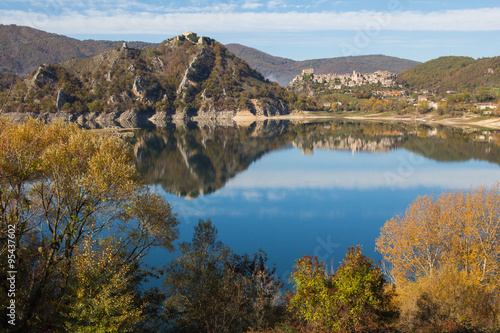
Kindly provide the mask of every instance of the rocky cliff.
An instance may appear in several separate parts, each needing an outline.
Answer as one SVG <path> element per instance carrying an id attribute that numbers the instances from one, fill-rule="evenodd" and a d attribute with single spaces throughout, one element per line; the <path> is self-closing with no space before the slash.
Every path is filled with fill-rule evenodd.
<path id="1" fill-rule="evenodd" d="M 269 116 L 289 113 L 290 93 L 281 87 L 264 79 L 261 74 L 252 69 L 243 61 L 227 51 L 223 45 L 212 39 L 191 33 L 172 38 L 160 44 L 159 48 L 132 49 L 125 45 L 91 58 L 71 60 L 60 64 L 42 65 L 23 81 L 18 83 L 9 94 L 4 111 L 22 114 L 43 115 L 44 119 L 61 118 L 78 122 L 87 127 L 102 126 L 146 125 L 193 117 L 206 118 L 232 117 L 239 111 L 248 111 L 255 115 Z"/>

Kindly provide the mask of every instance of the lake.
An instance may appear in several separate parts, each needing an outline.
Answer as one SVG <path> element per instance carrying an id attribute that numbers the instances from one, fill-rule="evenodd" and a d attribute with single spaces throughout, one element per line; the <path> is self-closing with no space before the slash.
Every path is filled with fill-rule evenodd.
<path id="1" fill-rule="evenodd" d="M 383 224 L 392 217 L 403 213 L 408 205 L 419 195 L 432 194 L 437 195 L 444 191 L 494 184 L 500 180 L 500 132 L 481 129 L 463 129 L 410 124 L 386 124 L 338 121 L 295 124 L 285 121 L 266 121 L 245 127 L 199 127 L 195 126 L 137 131 L 131 141 L 135 148 L 138 169 L 149 184 L 170 202 L 180 218 L 180 241 L 191 241 L 194 225 L 201 219 L 211 219 L 218 229 L 219 239 L 239 254 L 256 252 L 261 248 L 268 254 L 269 262 L 276 264 L 278 275 L 287 282 L 296 260 L 305 255 L 315 255 L 332 267 L 337 267 L 349 246 L 362 245 L 364 253 L 377 261 L 382 258 L 375 250 L 375 241 Z M 150 253 L 148 262 L 160 266 L 175 255 L 156 250 Z"/>

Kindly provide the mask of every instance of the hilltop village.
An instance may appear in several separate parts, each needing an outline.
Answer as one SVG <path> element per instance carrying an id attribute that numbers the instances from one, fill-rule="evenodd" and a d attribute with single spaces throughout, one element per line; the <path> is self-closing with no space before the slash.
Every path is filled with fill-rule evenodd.
<path id="1" fill-rule="evenodd" d="M 316 83 L 328 84 L 330 89 L 341 89 L 344 87 L 352 87 L 370 84 L 380 84 L 384 87 L 391 87 L 396 85 L 397 74 L 387 71 L 376 71 L 373 73 L 367 73 L 363 74 L 355 71 L 351 74 L 338 74 L 334 73 L 328 74 L 315 74 L 313 68 L 302 69 L 302 73 L 294 78 L 290 84 L 298 83 L 305 80 L 310 80 Z"/>
<path id="2" fill-rule="evenodd" d="M 455 116 L 459 116 L 466 112 L 471 112 L 485 116 L 490 115 L 498 115 L 498 103 L 496 103 L 496 90 L 489 91 L 485 89 L 470 93 L 451 90 L 440 91 L 436 88 L 432 89 L 425 88 L 413 89 L 400 78 L 396 73 L 381 70 L 364 74 L 354 71 L 350 74 L 315 74 L 314 68 L 307 68 L 302 70 L 301 74 L 296 76 L 287 88 L 302 97 L 295 106 L 299 109 L 305 109 L 341 112 L 350 111 L 373 112 L 394 111 L 400 114 L 410 113 L 416 111 L 421 114 L 436 110 L 441 114 L 452 112 Z M 316 104 L 306 102 L 305 96 L 313 100 Z M 493 74 L 495 70 L 488 68 L 487 74 Z"/>

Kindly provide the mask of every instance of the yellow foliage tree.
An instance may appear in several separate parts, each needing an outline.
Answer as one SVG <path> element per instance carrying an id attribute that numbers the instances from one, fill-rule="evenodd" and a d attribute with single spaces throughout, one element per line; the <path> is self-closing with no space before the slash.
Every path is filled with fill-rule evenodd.
<path id="1" fill-rule="evenodd" d="M 17 326 L 28 330 L 34 327 L 45 332 L 54 327 L 63 326 L 60 304 L 71 304 L 74 276 L 79 273 L 75 253 L 82 253 L 85 242 L 115 235 L 120 240 L 114 243 L 115 253 L 121 253 L 121 266 L 133 266 L 139 264 L 142 258 L 152 246 L 162 246 L 172 250 L 172 241 L 176 239 L 178 222 L 169 205 L 161 196 L 151 192 L 140 180 L 133 164 L 134 156 L 130 147 L 121 139 L 111 136 L 102 136 L 81 129 L 74 125 L 57 124 L 49 125 L 33 120 L 17 125 L 0 118 L 0 229 L 3 239 L 10 230 L 15 230 L 11 249 L 4 241 L 0 245 L 2 261 L 7 254 L 15 256 L 11 271 L 17 271 L 16 310 Z M 6 311 L 5 303 L 8 299 L 2 298 L 0 313 Z M 110 274 L 121 274 L 117 266 L 110 268 Z M 7 272 L 2 269 L 1 280 L 7 279 Z"/>
<path id="2" fill-rule="evenodd" d="M 68 305 L 64 312 L 64 328 L 71 332 L 131 332 L 135 324 L 143 318 L 142 311 L 146 304 L 136 304 L 133 293 L 128 289 L 134 285 L 133 280 L 136 276 L 133 271 L 137 267 L 130 265 L 123 265 L 122 262 L 124 253 L 115 246 L 120 242 L 111 238 L 96 240 L 86 239 L 75 255 L 74 264 L 68 299 Z"/>
<path id="3" fill-rule="evenodd" d="M 442 194 L 435 198 L 431 195 L 419 197 L 408 207 L 404 215 L 395 217 L 386 222 L 376 243 L 377 249 L 390 264 L 390 275 L 401 293 L 411 289 L 415 290 L 415 283 L 428 285 L 427 292 L 431 298 L 441 293 L 440 305 L 448 309 L 451 303 L 458 302 L 459 294 L 444 291 L 444 285 L 438 281 L 444 277 L 453 287 L 474 290 L 476 294 L 489 295 L 481 301 L 488 303 L 488 315 L 492 323 L 499 319 L 500 283 L 500 198 L 499 183 L 490 188 L 480 187 L 464 191 L 454 191 Z M 470 304 L 455 314 L 457 319 L 461 316 L 470 320 L 484 316 L 484 312 L 477 309 L 484 308 L 484 304 L 466 302 L 462 299 L 461 304 Z"/>

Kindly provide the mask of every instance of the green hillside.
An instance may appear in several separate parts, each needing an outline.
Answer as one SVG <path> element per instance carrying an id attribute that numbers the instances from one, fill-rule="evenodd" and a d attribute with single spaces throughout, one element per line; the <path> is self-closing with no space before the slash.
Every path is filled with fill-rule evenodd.
<path id="1" fill-rule="evenodd" d="M 300 61 L 296 61 L 285 58 L 275 57 L 261 51 L 238 44 L 226 44 L 229 51 L 249 63 L 250 66 L 262 73 L 265 77 L 275 81 L 282 85 L 287 85 L 297 75 L 301 73 L 303 68 L 314 68 L 315 72 L 319 74 L 336 73 L 341 74 L 356 72 L 367 73 L 374 72 L 378 70 L 385 70 L 396 73 L 399 73 L 418 64 L 416 61 L 381 55 L 354 56 Z"/>
<path id="2" fill-rule="evenodd" d="M 476 59 L 466 57 L 448 56 L 435 59 L 416 66 L 401 73 L 398 77 L 399 82 L 405 84 L 414 89 L 433 89 L 440 92 L 450 90 L 464 91 L 465 89 L 474 90 L 481 87 L 496 85 L 500 84 L 500 57 Z"/>

